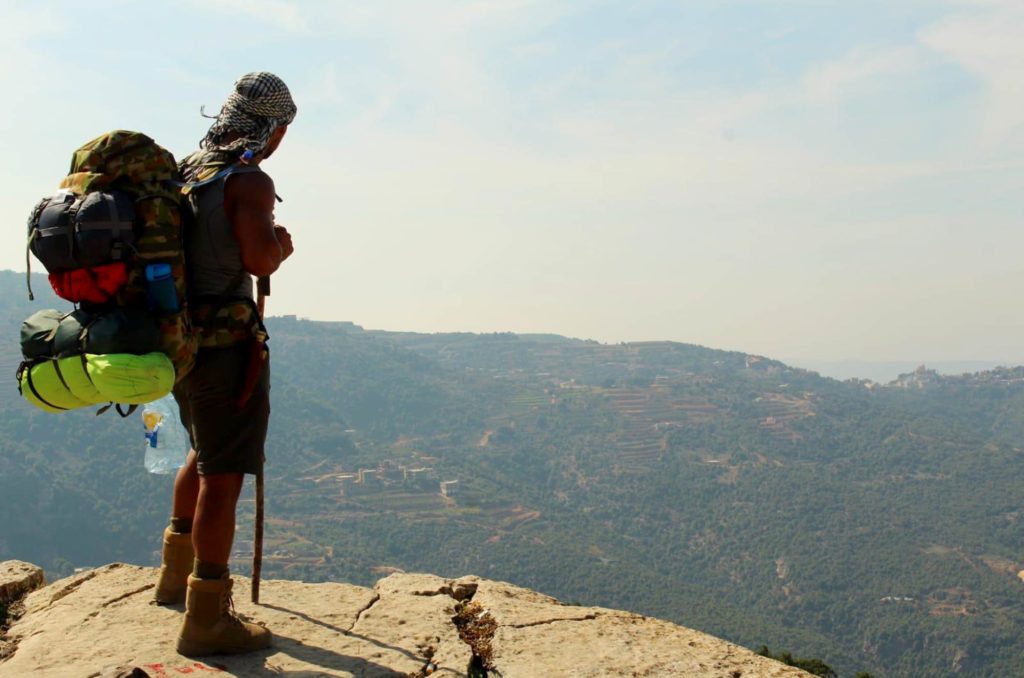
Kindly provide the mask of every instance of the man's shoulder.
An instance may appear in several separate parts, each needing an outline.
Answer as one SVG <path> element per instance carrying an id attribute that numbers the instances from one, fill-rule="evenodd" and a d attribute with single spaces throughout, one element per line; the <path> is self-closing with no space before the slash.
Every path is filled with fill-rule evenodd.
<path id="1" fill-rule="evenodd" d="M 225 197 L 229 199 L 260 199 L 273 198 L 275 194 L 274 183 L 270 176 L 257 167 L 247 166 L 231 172 L 225 179 Z"/>

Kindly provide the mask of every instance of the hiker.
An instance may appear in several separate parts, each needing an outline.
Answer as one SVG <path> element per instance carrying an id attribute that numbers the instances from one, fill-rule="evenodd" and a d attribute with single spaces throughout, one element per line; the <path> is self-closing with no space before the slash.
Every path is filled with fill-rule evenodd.
<path id="1" fill-rule="evenodd" d="M 174 388 L 183 424 L 189 433 L 192 447 L 175 480 L 171 521 L 164 533 L 161 571 L 155 594 L 157 604 L 187 604 L 177 643 L 178 652 L 187 655 L 236 654 L 269 647 L 273 634 L 262 626 L 241 621 L 233 612 L 228 564 L 233 542 L 238 498 L 246 475 L 261 473 L 269 415 L 269 364 L 264 344 L 265 332 L 253 299 L 253 276 L 269 276 L 294 252 L 289 232 L 274 222 L 275 189 L 273 181 L 259 166 L 277 149 L 297 111 L 285 82 L 273 74 L 259 71 L 239 78 L 197 151 L 179 163 L 184 181 L 197 183 L 188 195 L 195 215 L 185 233 L 190 315 L 201 340 L 195 366 Z"/>

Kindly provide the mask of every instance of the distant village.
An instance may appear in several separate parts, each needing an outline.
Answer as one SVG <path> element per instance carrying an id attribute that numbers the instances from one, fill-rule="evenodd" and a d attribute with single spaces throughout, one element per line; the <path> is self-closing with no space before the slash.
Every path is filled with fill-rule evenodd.
<path id="1" fill-rule="evenodd" d="M 362 468 L 351 471 L 337 471 L 297 478 L 299 488 L 292 488 L 307 497 L 311 496 L 306 488 L 315 488 L 314 493 L 325 500 L 338 502 L 369 502 L 370 506 L 395 510 L 436 510 L 455 506 L 455 500 L 460 494 L 459 479 L 443 478 L 433 467 L 399 463 L 391 459 L 384 459 L 374 468 Z M 271 518 L 265 545 L 265 560 L 284 565 L 320 565 L 333 558 L 333 548 L 310 540 L 300 535 L 295 529 L 298 525 L 274 522 Z M 244 535 L 236 540 L 232 561 L 235 568 L 245 569 L 252 558 L 253 542 Z M 239 503 L 247 506 L 247 499 Z"/>
<path id="2" fill-rule="evenodd" d="M 455 498 L 459 492 L 459 479 L 442 479 L 434 468 L 401 464 L 390 459 L 385 459 L 375 468 L 362 468 L 349 472 L 333 472 L 318 476 L 305 476 L 298 481 L 319 485 L 326 483 L 335 483 L 338 496 L 357 496 L 377 492 L 388 489 L 418 490 L 422 492 L 436 492 L 447 498 Z"/>
<path id="3" fill-rule="evenodd" d="M 1018 367 L 1011 368 L 1001 367 L 990 370 L 960 375 L 944 375 L 922 364 L 912 372 L 899 375 L 896 380 L 886 385 L 887 388 L 918 389 L 925 389 L 950 384 L 957 384 L 975 387 L 981 386 L 1000 385 L 1005 386 L 1024 382 L 1024 368 Z M 879 385 L 869 381 L 866 384 L 870 389 Z"/>

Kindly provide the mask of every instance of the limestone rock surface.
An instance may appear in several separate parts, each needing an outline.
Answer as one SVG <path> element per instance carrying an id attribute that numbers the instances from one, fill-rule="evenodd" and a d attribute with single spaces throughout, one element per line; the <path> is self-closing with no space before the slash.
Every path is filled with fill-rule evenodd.
<path id="1" fill-rule="evenodd" d="M 287 676 L 298 678 L 321 676 L 500 676 L 504 678 L 562 676 L 673 676 L 726 678 L 805 677 L 811 675 L 705 634 L 648 617 L 607 609 L 565 605 L 552 598 L 505 583 L 470 577 L 450 581 L 433 575 L 397 573 L 380 580 L 373 589 L 341 583 L 312 584 L 277 580 L 263 581 L 260 606 L 251 604 L 248 579 L 236 577 L 235 604 L 240 615 L 269 627 L 276 634 L 272 649 L 244 656 L 188 658 L 176 654 L 174 647 L 183 608 L 155 606 L 151 601 L 158 572 L 153 568 L 113 564 L 66 578 L 27 595 L 23 610 L 1 640 L 13 649 L 0 662 L 0 677 L 19 676 L 94 678 L 131 675 L 164 678 L 175 676 Z"/>

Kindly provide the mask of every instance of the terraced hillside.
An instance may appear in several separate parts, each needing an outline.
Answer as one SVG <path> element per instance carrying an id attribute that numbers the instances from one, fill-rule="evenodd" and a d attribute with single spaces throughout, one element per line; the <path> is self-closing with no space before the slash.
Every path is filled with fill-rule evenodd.
<path id="1" fill-rule="evenodd" d="M 267 576 L 368 583 L 394 568 L 503 579 L 571 601 L 627 609 L 663 617 L 745 644 L 822 658 L 846 676 L 865 669 L 876 675 L 1017 675 L 1024 671 L 1018 645 L 1024 622 L 1020 600 L 1024 517 L 1019 479 L 1024 469 L 1024 369 L 1006 369 L 955 378 L 919 371 L 887 386 L 829 380 L 766 358 L 668 342 L 608 345 L 548 335 L 428 335 L 366 331 L 353 324 L 272 318 L 274 408 L 268 459 Z M 169 502 L 170 479 L 143 473 L 140 423 L 80 411 L 57 417 L 34 411 L 20 399 L 13 387 L 0 395 L 0 559 L 16 557 L 42 563 L 54 574 L 115 560 L 153 564 Z M 8 323 L 10 341 L 0 345 L 0 364 L 15 365 L 17 323 L 35 307 L 19 301 L 22 277 L 0 274 L 0 320 Z M 251 497 L 244 498 L 234 566 L 244 572 L 250 555 Z"/>

